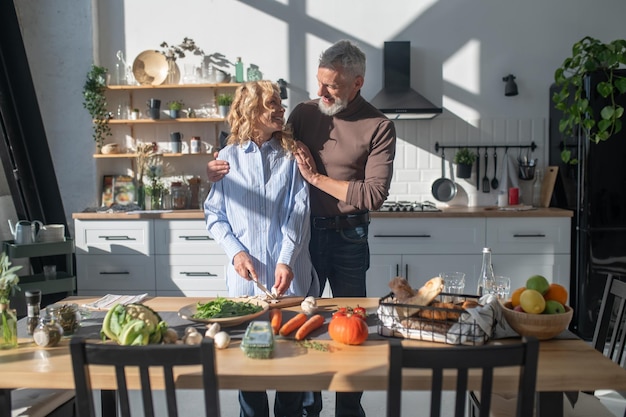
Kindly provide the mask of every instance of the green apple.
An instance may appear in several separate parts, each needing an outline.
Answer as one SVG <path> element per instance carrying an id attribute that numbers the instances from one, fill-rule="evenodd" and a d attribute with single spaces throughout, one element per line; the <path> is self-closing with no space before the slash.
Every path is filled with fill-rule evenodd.
<path id="1" fill-rule="evenodd" d="M 543 313 L 546 314 L 560 314 L 565 313 L 565 309 L 563 305 L 557 301 L 553 300 L 549 300 L 547 301 L 546 302 L 546 306 Z"/>
<path id="2" fill-rule="evenodd" d="M 544 277 L 540 275 L 535 275 L 527 279 L 526 285 L 526 289 L 533 289 L 539 292 L 543 295 L 549 290 L 550 284 L 548 280 Z"/>

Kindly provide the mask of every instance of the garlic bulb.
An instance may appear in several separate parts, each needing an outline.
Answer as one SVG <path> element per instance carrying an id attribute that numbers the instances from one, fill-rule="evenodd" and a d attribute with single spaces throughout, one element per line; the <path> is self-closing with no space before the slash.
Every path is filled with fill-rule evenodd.
<path id="1" fill-rule="evenodd" d="M 203 338 L 202 334 L 201 334 L 196 330 L 194 331 L 186 332 L 185 336 L 183 338 L 183 342 L 188 345 L 196 345 L 201 343 Z"/>
<path id="2" fill-rule="evenodd" d="M 214 344 L 216 348 L 220 349 L 224 349 L 228 347 L 230 343 L 230 336 L 227 332 L 223 331 L 221 331 L 214 335 Z"/>
<path id="3" fill-rule="evenodd" d="M 214 338 L 217 333 L 221 330 L 221 328 L 219 323 L 213 323 L 207 325 L 207 329 L 204 336 Z"/>
<path id="4" fill-rule="evenodd" d="M 308 315 L 312 315 L 316 312 L 318 308 L 317 303 L 315 297 L 311 296 L 308 296 L 303 300 L 301 304 L 301 308 L 304 313 Z"/>

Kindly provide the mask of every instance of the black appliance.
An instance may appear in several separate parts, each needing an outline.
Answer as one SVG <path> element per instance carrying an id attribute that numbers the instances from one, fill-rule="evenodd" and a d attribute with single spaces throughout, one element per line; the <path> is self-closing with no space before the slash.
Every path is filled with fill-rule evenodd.
<path id="1" fill-rule="evenodd" d="M 436 106 L 422 95 L 411 88 L 410 81 L 411 77 L 410 60 L 410 41 L 390 41 L 384 43 L 383 58 L 384 84 L 383 89 L 369 102 L 392 119 L 404 120 L 415 119 L 431 119 L 442 113 L 442 108 Z"/>
<path id="2" fill-rule="evenodd" d="M 558 130 L 560 111 L 554 109 L 551 100 L 550 123 L 550 164 L 560 163 L 560 152 L 563 146 L 572 146 L 572 150 L 580 162 L 575 167 L 561 165 L 558 188 L 555 192 L 557 206 L 574 210 L 572 233 L 572 269 L 570 289 L 570 303 L 574 309 L 574 316 L 570 328 L 584 339 L 592 339 L 607 275 L 611 274 L 626 278 L 626 128 L 605 141 L 597 144 L 592 142 L 583 134 L 577 142 L 574 138 L 564 141 Z M 598 115 L 607 101 L 597 93 L 596 85 L 604 79 L 603 73 L 593 73 L 585 79 L 585 90 L 594 114 Z M 626 93 L 618 97 L 619 104 L 626 108 Z M 626 70 L 618 70 L 619 76 L 626 76 Z M 553 85 L 551 96 L 555 89 Z"/>

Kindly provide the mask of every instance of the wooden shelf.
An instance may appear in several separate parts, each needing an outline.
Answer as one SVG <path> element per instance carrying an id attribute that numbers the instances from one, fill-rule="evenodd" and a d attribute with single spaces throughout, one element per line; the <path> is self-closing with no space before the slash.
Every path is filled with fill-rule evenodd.
<path id="1" fill-rule="evenodd" d="M 126 119 L 110 119 L 108 123 L 111 124 L 122 124 L 126 125 L 135 124 L 161 124 L 184 123 L 218 123 L 226 120 L 223 118 L 165 118 L 156 120 L 150 119 L 140 119 L 136 120 Z"/>
<path id="2" fill-rule="evenodd" d="M 201 84 L 180 84 L 154 85 L 108 85 L 106 89 L 113 90 L 145 90 L 162 89 L 201 88 L 234 88 L 238 87 L 241 83 L 205 83 Z"/>
<path id="3" fill-rule="evenodd" d="M 93 158 L 98 159 L 104 159 L 135 158 L 139 155 L 135 153 L 118 153 L 116 154 L 93 154 Z M 194 156 L 194 157 L 201 156 L 212 155 L 212 153 L 199 153 L 195 154 L 187 153 L 164 153 L 160 155 L 166 158 Z"/>

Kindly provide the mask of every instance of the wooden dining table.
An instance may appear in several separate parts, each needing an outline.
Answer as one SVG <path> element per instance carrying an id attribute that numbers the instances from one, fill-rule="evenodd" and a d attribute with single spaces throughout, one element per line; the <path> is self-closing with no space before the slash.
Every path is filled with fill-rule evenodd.
<path id="1" fill-rule="evenodd" d="M 370 336 L 366 342 L 357 346 L 344 345 L 330 340 L 325 332 L 313 334 L 313 346 L 296 342 L 291 338 L 277 338 L 271 359 L 254 359 L 246 357 L 240 347 L 242 327 L 226 328 L 233 338 L 229 348 L 216 351 L 217 372 L 220 389 L 248 390 L 315 391 L 383 391 L 387 389 L 388 364 L 388 338 L 379 335 L 375 325 L 370 327 Z M 592 391 L 598 389 L 626 390 L 626 371 L 591 347 L 589 343 L 577 338 L 558 338 L 541 342 L 536 386 L 539 416 L 562 416 L 563 391 Z M 74 389 L 69 343 L 70 337 L 64 337 L 59 346 L 48 348 L 37 347 L 30 337 L 20 337 L 18 348 L 0 351 L 0 417 L 10 416 L 10 390 L 14 388 Z M 379 303 L 379 298 L 323 298 L 318 300 L 321 313 L 329 314 L 341 306 L 364 306 L 374 316 Z M 160 312 L 176 312 L 182 307 L 199 301 L 206 302 L 208 298 L 178 297 L 156 297 L 143 300 L 144 304 Z M 512 367 L 496 370 L 494 385 L 501 392 L 514 392 L 517 386 L 518 370 Z M 431 375 L 425 371 L 414 370 L 404 373 L 404 389 L 430 391 Z M 115 381 L 110 370 L 92 369 L 93 389 L 115 390 Z M 199 368 L 187 368 L 177 379 L 181 388 L 199 388 L 201 383 Z M 455 346 L 423 341 L 403 340 L 405 344 L 432 347 Z M 96 298 L 73 296 L 64 301 L 81 305 L 93 302 Z M 453 390 L 456 380 L 454 373 L 444 375 L 444 388 Z M 470 372 L 469 389 L 479 389 L 478 373 L 473 376 Z M 520 339 L 511 338 L 488 341 L 493 344 L 514 342 Z M 285 307 L 286 312 L 298 311 L 300 306 Z M 180 336 L 185 331 L 183 326 L 176 328 Z M 190 322 L 185 325 L 204 325 Z M 268 319 L 260 315 L 259 320 Z M 163 388 L 157 384 L 154 389 Z"/>

